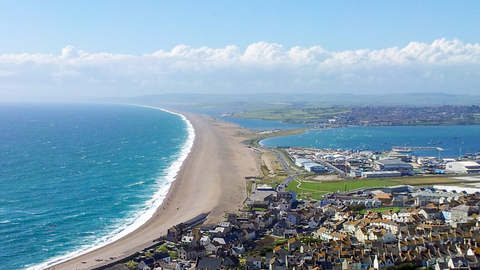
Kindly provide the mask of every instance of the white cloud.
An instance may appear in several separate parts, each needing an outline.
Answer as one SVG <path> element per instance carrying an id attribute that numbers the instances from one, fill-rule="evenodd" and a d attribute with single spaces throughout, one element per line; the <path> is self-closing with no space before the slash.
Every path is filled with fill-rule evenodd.
<path id="1" fill-rule="evenodd" d="M 437 39 L 431 44 L 412 42 L 404 48 L 397 47 L 380 50 L 366 50 L 330 52 L 319 46 L 308 48 L 294 47 L 287 51 L 282 45 L 263 42 L 251 44 L 243 53 L 236 45 L 218 49 L 203 47 L 196 49 L 182 44 L 167 52 L 162 50 L 140 56 L 104 53 L 93 54 L 68 46 L 64 48 L 59 56 L 38 54 L 0 55 L 0 94 L 8 94 L 12 87 L 24 94 L 34 94 L 40 83 L 45 94 L 51 91 L 57 93 L 66 88 L 79 89 L 78 95 L 99 96 L 151 94 L 169 92 L 226 93 L 282 92 L 308 92 L 327 93 L 342 92 L 365 93 L 400 92 L 447 92 L 480 94 L 480 46 L 476 44 L 464 44 L 458 40 Z M 66 91 L 71 95 L 75 95 L 76 91 Z"/>

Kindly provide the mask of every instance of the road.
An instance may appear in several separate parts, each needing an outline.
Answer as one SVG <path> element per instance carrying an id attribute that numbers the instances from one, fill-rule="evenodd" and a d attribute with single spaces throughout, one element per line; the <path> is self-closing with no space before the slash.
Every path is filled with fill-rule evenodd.
<path id="1" fill-rule="evenodd" d="M 285 171 L 288 175 L 285 180 L 281 183 L 276 188 L 278 192 L 283 192 L 285 191 L 285 187 L 294 179 L 299 175 L 302 173 L 298 171 L 293 172 L 289 164 L 289 163 L 281 152 L 280 150 L 273 148 L 266 148 L 270 151 L 276 156 L 280 164 Z"/>
<path id="2" fill-rule="evenodd" d="M 273 148 L 267 148 L 273 153 L 274 153 L 278 160 L 280 164 L 287 174 L 291 174 L 292 172 L 289 165 L 288 166 L 288 161 L 286 160 L 284 155 L 282 154 L 280 150 Z"/>

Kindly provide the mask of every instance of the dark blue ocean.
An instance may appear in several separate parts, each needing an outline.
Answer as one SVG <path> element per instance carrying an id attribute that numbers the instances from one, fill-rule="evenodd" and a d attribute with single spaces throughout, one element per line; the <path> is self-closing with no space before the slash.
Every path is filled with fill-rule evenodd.
<path id="1" fill-rule="evenodd" d="M 420 156 L 458 157 L 470 153 L 472 154 L 480 152 L 480 126 L 475 125 L 471 126 L 396 126 L 374 127 L 350 127 L 333 129 L 317 130 L 310 130 L 303 134 L 293 136 L 273 138 L 261 141 L 261 145 L 282 147 L 289 146 L 320 148 L 343 149 L 367 149 L 375 151 L 386 151 L 391 150 L 392 146 L 429 147 L 438 147 L 443 149 L 443 151 L 435 150 L 419 150 L 411 153 Z"/>
<path id="2" fill-rule="evenodd" d="M 0 269 L 38 268 L 46 263 L 75 255 L 89 248 L 109 242 L 139 226 L 149 218 L 163 199 L 181 164 L 190 150 L 194 134 L 190 124 L 178 115 L 151 108 L 123 105 L 91 104 L 0 104 Z"/>

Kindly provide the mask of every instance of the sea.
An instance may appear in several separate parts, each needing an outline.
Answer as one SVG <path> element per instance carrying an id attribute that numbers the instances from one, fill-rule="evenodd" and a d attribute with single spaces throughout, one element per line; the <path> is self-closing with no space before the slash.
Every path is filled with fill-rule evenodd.
<path id="1" fill-rule="evenodd" d="M 130 105 L 90 104 L 0 103 L 0 269 L 40 269 L 96 248 L 115 240 L 137 228 L 151 217 L 164 198 L 182 163 L 190 151 L 194 137 L 194 129 L 183 116 L 158 109 Z"/>
<path id="2" fill-rule="evenodd" d="M 391 151 L 393 146 L 410 147 L 414 150 L 410 154 L 421 156 L 431 156 L 443 158 L 453 158 L 480 152 L 480 125 L 467 125 L 465 126 L 388 126 L 366 127 L 346 127 L 330 129 L 308 130 L 306 133 L 292 136 L 271 138 L 259 142 L 264 146 L 287 147 L 300 147 L 323 148 L 350 150 Z M 425 150 L 416 150 L 412 147 L 429 147 Z"/>
<path id="3" fill-rule="evenodd" d="M 171 183 L 191 148 L 195 134 L 189 122 L 180 115 L 155 108 L 117 104 L 0 103 L 0 269 L 41 269 L 109 243 L 134 230 L 150 218 L 165 196 Z M 416 151 L 412 154 L 427 156 L 453 157 L 480 151 L 480 126 L 403 126 L 399 127 L 353 127 L 318 130 L 311 130 L 299 135 L 267 139 L 260 143 L 266 146 L 290 146 L 341 149 L 385 151 L 394 146 L 440 147 L 442 151 L 436 149 Z M 217 118 L 238 124 L 243 127 L 258 130 L 299 128 L 307 126 L 262 120 L 221 117 Z"/>

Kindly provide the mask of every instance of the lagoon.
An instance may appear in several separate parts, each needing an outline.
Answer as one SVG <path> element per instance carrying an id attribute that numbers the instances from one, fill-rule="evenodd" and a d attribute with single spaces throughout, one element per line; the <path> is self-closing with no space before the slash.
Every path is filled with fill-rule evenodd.
<path id="1" fill-rule="evenodd" d="M 360 127 L 347 127 L 331 129 L 314 130 L 310 130 L 303 134 L 291 136 L 272 138 L 261 141 L 261 144 L 265 146 L 288 147 L 303 147 L 341 149 L 356 149 L 354 150 L 366 149 L 376 151 L 389 151 L 394 146 L 425 147 L 438 147 L 443 149 L 443 151 L 433 149 L 427 150 L 417 150 L 411 153 L 420 156 L 458 157 L 470 153 L 472 154 L 480 152 L 480 125 L 472 125 L 470 126 L 394 126 Z"/>

